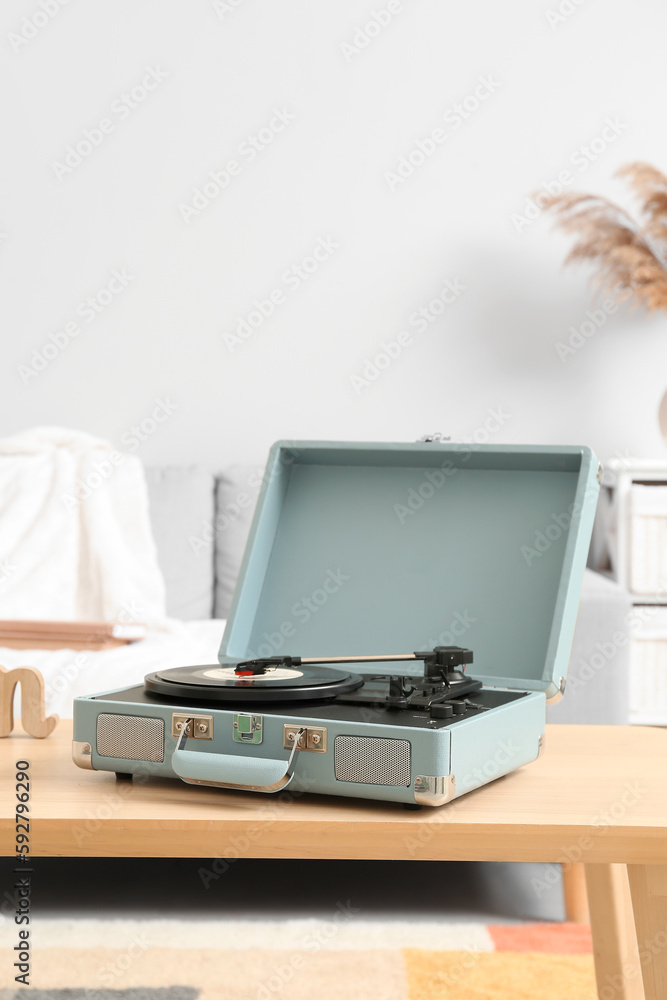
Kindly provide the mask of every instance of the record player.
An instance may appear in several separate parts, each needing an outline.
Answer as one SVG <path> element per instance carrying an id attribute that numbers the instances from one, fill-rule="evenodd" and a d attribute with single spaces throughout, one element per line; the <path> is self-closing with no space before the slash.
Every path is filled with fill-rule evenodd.
<path id="1" fill-rule="evenodd" d="M 270 794 L 306 791 L 438 806 L 536 759 L 543 746 L 546 700 L 562 696 L 599 486 L 599 463 L 591 450 L 582 447 L 490 446 L 430 442 L 414 444 L 278 442 L 271 451 L 217 663 L 154 671 L 133 687 L 75 699 L 73 759 L 81 768 L 178 778 L 189 784 Z"/>

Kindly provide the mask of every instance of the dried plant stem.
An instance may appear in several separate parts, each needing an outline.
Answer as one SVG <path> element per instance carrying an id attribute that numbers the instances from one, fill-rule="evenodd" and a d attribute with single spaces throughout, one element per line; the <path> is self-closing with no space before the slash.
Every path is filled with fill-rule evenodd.
<path id="1" fill-rule="evenodd" d="M 624 177 L 640 204 L 639 222 L 619 206 L 600 196 L 578 193 L 559 194 L 542 201 L 543 207 L 556 215 L 556 226 L 564 232 L 575 236 L 574 243 L 566 258 L 566 264 L 588 262 L 597 266 L 596 281 L 602 292 L 613 292 L 618 301 L 628 300 L 652 310 L 667 309 L 667 176 L 647 164 L 633 163 L 621 169 L 618 174 Z"/>

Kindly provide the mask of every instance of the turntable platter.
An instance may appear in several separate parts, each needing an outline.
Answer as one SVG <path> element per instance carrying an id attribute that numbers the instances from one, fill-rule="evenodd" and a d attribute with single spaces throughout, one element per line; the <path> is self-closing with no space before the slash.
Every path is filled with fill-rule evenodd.
<path id="1" fill-rule="evenodd" d="M 363 683 L 362 677 L 332 668 L 304 665 L 296 669 L 277 666 L 267 668 L 263 674 L 245 676 L 236 674 L 234 663 L 223 665 L 215 664 L 173 668 L 152 673 L 145 677 L 144 686 L 148 693 L 175 698 L 235 703 L 244 702 L 249 703 L 303 701 L 318 701 L 331 699 L 358 689 Z"/>

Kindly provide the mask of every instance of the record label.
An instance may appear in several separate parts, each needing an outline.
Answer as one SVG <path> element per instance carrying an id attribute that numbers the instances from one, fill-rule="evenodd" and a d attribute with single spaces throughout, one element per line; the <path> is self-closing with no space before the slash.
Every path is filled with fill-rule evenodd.
<path id="1" fill-rule="evenodd" d="M 237 675 L 233 667 L 213 667 L 193 672 L 193 678 L 210 679 L 217 681 L 229 681 L 251 683 L 259 681 L 263 682 L 291 681 L 303 676 L 303 672 L 295 669 L 280 667 L 266 667 L 263 674 L 252 676 Z"/>

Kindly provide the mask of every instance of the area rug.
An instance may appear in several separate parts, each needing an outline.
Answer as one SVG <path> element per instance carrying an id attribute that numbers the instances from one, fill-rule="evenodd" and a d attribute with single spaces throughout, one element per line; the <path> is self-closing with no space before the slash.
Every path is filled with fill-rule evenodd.
<path id="1" fill-rule="evenodd" d="M 328 919 L 270 921 L 188 920 L 73 920 L 42 918 L 33 923 L 30 986 L 20 988 L 13 983 L 13 929 L 9 922 L 0 925 L 0 1000 L 282 1000 L 514 1000 L 596 1000 L 590 929 L 586 926 L 570 924 L 487 924 L 375 920 L 360 920 L 342 904 Z"/>

